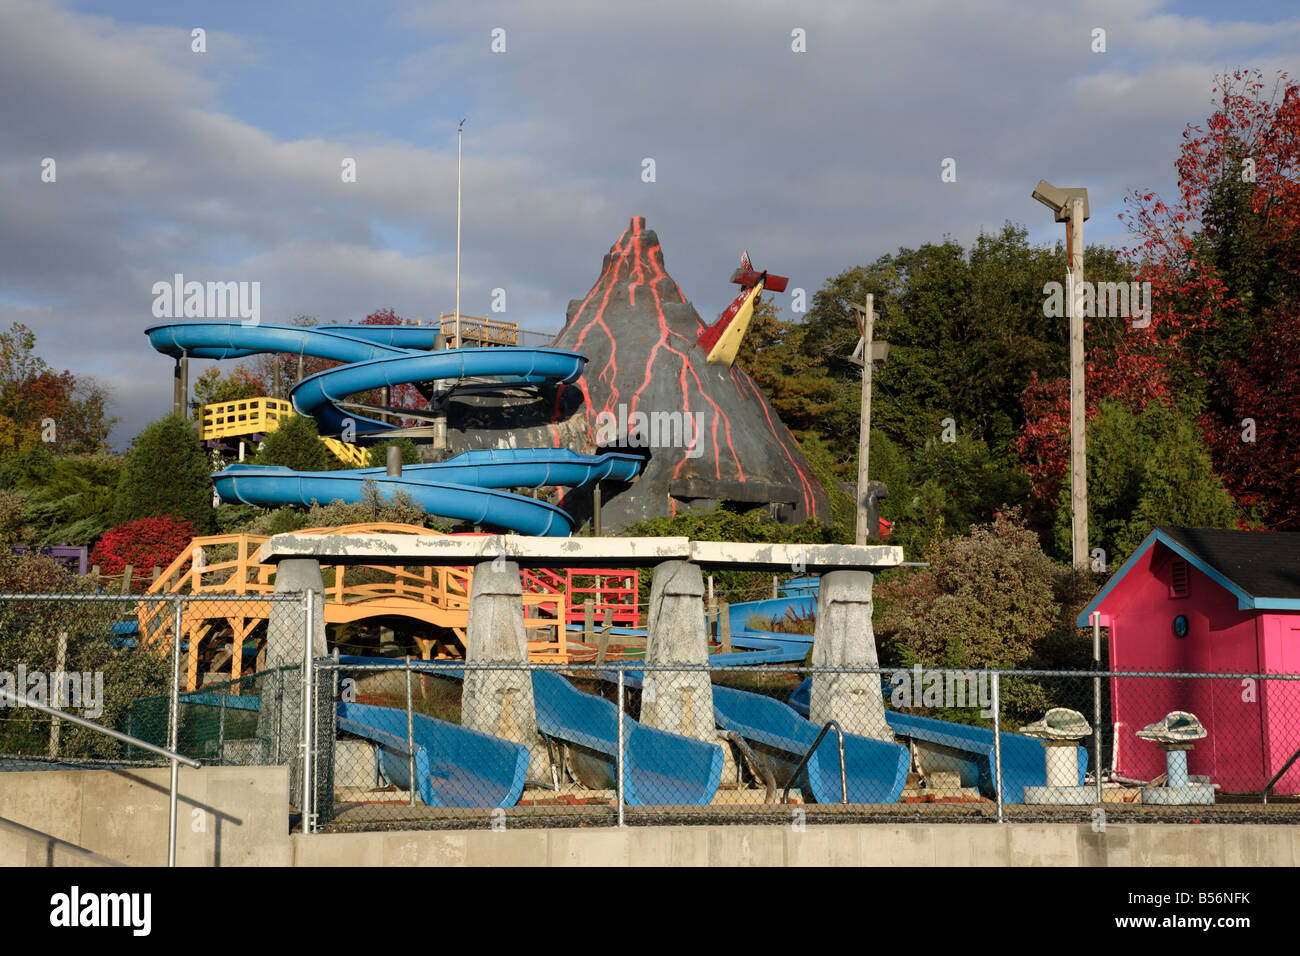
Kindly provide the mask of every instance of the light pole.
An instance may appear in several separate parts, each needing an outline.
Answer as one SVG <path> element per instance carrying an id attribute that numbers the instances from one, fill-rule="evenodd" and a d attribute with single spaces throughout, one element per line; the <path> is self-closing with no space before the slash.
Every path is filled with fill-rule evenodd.
<path id="1" fill-rule="evenodd" d="M 1082 568 L 1088 565 L 1088 528 L 1085 415 L 1085 370 L 1084 317 L 1078 307 L 1078 298 L 1083 288 L 1083 224 L 1090 216 L 1086 187 L 1060 189 L 1040 180 L 1032 197 L 1052 209 L 1056 221 L 1067 223 L 1067 306 L 1070 322 L 1070 345 L 1071 529 L 1072 559 L 1074 566 Z"/>
<path id="2" fill-rule="evenodd" d="M 888 343 L 874 341 L 874 294 L 867 294 L 865 304 L 850 302 L 850 307 L 856 312 L 860 336 L 854 353 L 850 360 L 864 369 L 861 391 L 855 543 L 864 546 L 869 535 L 879 533 L 878 520 L 878 506 L 873 502 L 869 479 L 869 448 L 873 367 L 876 362 L 883 362 L 888 354 Z M 873 517 L 878 524 L 874 528 L 871 523 Z"/>
<path id="3" fill-rule="evenodd" d="M 456 243 L 456 278 L 454 330 L 456 348 L 461 347 L 460 306 L 461 271 L 461 224 L 462 170 L 462 148 L 463 126 L 466 119 L 462 118 L 458 126 L 457 218 Z"/>

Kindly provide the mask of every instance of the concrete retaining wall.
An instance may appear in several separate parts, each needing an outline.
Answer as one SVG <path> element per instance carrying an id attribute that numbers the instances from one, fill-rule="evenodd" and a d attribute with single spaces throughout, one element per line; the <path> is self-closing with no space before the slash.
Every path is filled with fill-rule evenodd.
<path id="1" fill-rule="evenodd" d="M 292 836 L 295 865 L 423 866 L 737 866 L 1008 866 L 1294 866 L 1300 863 L 1300 827 L 1281 825 L 1110 825 L 1104 834 L 1094 833 L 1089 825 L 1029 824 L 809 825 L 800 833 L 787 826 L 696 826 L 593 829 L 431 831 Z"/>
<path id="2" fill-rule="evenodd" d="M 627 866 L 755 865 L 948 866 L 1300 866 L 1300 826 L 1240 824 L 1111 824 L 1100 834 L 1087 825 L 1006 823 L 1002 824 L 810 825 L 798 832 L 788 825 L 656 827 L 423 831 L 288 835 L 288 775 L 285 767 L 221 767 L 182 771 L 177 860 L 181 865 L 425 866 Z M 127 864 L 157 866 L 166 864 L 169 770 L 138 770 L 0 772 L 0 866 L 96 865 Z"/>
<path id="3" fill-rule="evenodd" d="M 165 866 L 167 859 L 170 771 L 167 767 L 129 770 L 55 770 L 0 773 L 0 865 L 104 865 L 113 861 L 129 865 Z M 288 771 L 286 767 L 215 767 L 180 771 L 177 840 L 177 864 L 206 866 L 289 865 L 293 858 L 288 833 Z"/>

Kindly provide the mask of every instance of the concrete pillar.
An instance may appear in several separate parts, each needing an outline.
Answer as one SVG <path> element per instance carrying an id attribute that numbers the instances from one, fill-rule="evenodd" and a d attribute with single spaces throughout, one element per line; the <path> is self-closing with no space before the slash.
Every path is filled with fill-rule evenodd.
<path id="1" fill-rule="evenodd" d="M 286 664 L 299 665 L 303 662 L 306 624 L 304 604 L 276 601 L 270 607 L 267 632 L 267 668 Z M 315 593 L 312 642 L 314 656 L 325 656 L 328 652 L 325 633 L 324 608 L 324 585 L 319 562 L 313 558 L 302 559 L 297 558 L 279 561 L 276 571 L 275 590 L 277 594 L 310 590 Z"/>
<path id="2" fill-rule="evenodd" d="M 699 566 L 683 561 L 667 561 L 655 567 L 649 605 L 646 664 L 680 664 L 706 666 L 709 659 L 703 600 L 706 591 Z M 646 672 L 640 714 L 641 722 L 649 726 L 713 743 L 717 742 L 710 675 L 704 669 L 679 672 Z"/>
<path id="3" fill-rule="evenodd" d="M 301 807 L 301 744 L 303 733 L 301 702 L 303 681 L 302 668 L 306 646 L 306 615 L 304 601 L 276 601 L 271 603 L 268 614 L 267 639 L 264 657 L 266 670 L 289 666 L 296 669 L 266 676 L 257 683 L 262 702 L 259 712 L 257 736 L 261 742 L 264 762 L 290 766 L 291 804 Z M 310 590 L 314 593 L 312 647 L 314 658 L 327 655 L 324 615 L 324 588 L 319 562 L 314 559 L 287 559 L 277 564 L 275 591 L 280 594 Z M 318 741 L 323 744 L 333 725 L 333 708 L 323 706 L 315 709 L 319 718 L 316 731 Z M 318 746 L 317 772 L 322 782 L 329 778 L 331 747 Z M 326 684 L 318 682 L 317 693 Z M 317 788 L 322 798 L 330 796 Z"/>
<path id="4" fill-rule="evenodd" d="M 865 571 L 845 570 L 822 575 L 819 590 L 812 659 L 813 667 L 878 667 L 878 659 L 872 624 L 872 597 L 873 575 Z M 881 677 L 878 673 L 814 674 L 811 692 L 810 719 L 820 725 L 832 718 L 847 732 L 891 742 L 895 739 L 885 722 Z"/>
<path id="5" fill-rule="evenodd" d="M 524 670 L 477 670 L 466 668 L 462 701 L 462 725 L 525 745 L 530 753 L 528 779 L 532 784 L 551 785 L 550 762 L 545 743 L 538 733 L 531 672 Z M 503 663 L 526 664 L 529 660 L 522 602 L 522 590 L 518 565 L 513 562 L 492 561 L 479 563 L 474 570 L 468 617 L 466 658 L 468 663 Z"/>

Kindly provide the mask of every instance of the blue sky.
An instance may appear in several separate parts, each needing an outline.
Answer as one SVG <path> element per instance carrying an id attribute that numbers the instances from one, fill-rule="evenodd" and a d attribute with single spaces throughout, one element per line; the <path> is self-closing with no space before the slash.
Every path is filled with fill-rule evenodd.
<path id="1" fill-rule="evenodd" d="M 1149 0 L 1043 3 L 1026 0 L 786 3 L 613 5 L 590 2 L 513 3 L 153 2 L 0 3 L 0 317 L 32 326 L 47 361 L 103 381 L 113 393 L 119 446 L 169 407 L 170 366 L 144 343 L 153 282 L 183 271 L 191 279 L 261 281 L 264 322 L 306 313 L 337 323 L 387 305 L 410 318 L 451 310 L 454 296 L 455 122 L 466 115 L 463 311 L 483 313 L 494 287 L 508 290 L 508 314 L 531 328 L 556 330 L 570 301 L 589 290 L 605 252 L 633 215 L 644 215 L 663 241 L 667 267 L 707 320 L 725 305 L 739 249 L 811 294 L 829 276 L 903 247 L 951 236 L 964 243 L 1008 220 L 1028 226 L 1032 241 L 1055 243 L 1062 231 L 1028 195 L 1038 178 L 1090 188 L 1089 241 L 1122 246 L 1127 236 L 1115 216 L 1131 188 L 1170 192 L 1181 131 L 1208 115 L 1214 74 L 1242 66 L 1295 72 L 1300 13 L 1291 3 L 1230 4 Z M 58 184 L 38 180 L 43 157 L 58 160 Z M 339 181 L 344 156 L 358 160 L 357 183 Z M 190 52 L 192 28 L 207 30 L 207 53 Z M 940 163 L 956 159 L 957 182 L 940 182 Z M 506 53 L 492 53 L 490 33 L 506 30 Z M 1106 29 L 1106 52 L 1090 50 L 1094 28 Z M 656 160 L 656 183 L 640 180 L 645 157 Z M 807 51 L 790 49 L 795 28 L 806 30 Z"/>

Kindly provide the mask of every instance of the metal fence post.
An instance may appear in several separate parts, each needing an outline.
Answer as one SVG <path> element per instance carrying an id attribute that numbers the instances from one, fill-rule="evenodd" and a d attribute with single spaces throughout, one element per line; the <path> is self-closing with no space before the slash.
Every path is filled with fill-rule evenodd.
<path id="1" fill-rule="evenodd" d="M 996 800 L 997 819 L 999 823 L 1003 822 L 1003 797 L 1002 752 L 1000 734 L 1000 672 L 993 670 L 991 679 L 992 691 L 994 734 L 994 771 L 995 777 L 994 784 Z"/>
<path id="2" fill-rule="evenodd" d="M 179 693 L 181 638 L 183 626 L 183 610 L 182 599 L 178 596 L 174 601 L 173 632 L 173 668 L 170 709 L 169 750 L 178 754 L 179 716 Z M 168 867 L 174 867 L 176 862 L 179 771 L 179 763 L 172 757 L 170 764 L 168 860 Z"/>
<path id="3" fill-rule="evenodd" d="M 406 722 L 408 757 L 408 776 L 409 806 L 415 806 L 416 781 L 416 762 L 413 729 L 413 700 L 412 687 L 413 677 L 409 653 L 406 657 L 405 681 L 406 685 Z"/>
<path id="4" fill-rule="evenodd" d="M 278 765 L 281 758 L 283 723 L 284 691 L 284 666 L 276 668 L 277 683 L 276 698 L 276 723 L 274 743 L 274 754 L 273 765 Z"/>
<path id="5" fill-rule="evenodd" d="M 621 827 L 625 826 L 624 806 L 625 738 L 624 704 L 625 698 L 625 668 L 621 665 L 618 671 L 617 696 L 617 738 L 616 773 L 617 826 Z"/>
<path id="6" fill-rule="evenodd" d="M 218 750 L 218 763 L 224 766 L 224 753 L 226 721 L 226 694 L 221 694 L 219 704 Z"/>
<path id="7" fill-rule="evenodd" d="M 1101 725 L 1101 676 L 1094 676 L 1093 682 L 1094 686 L 1094 772 L 1097 802 L 1100 806 L 1103 802 Z M 1093 629 L 1093 668 L 1096 673 L 1101 671 L 1100 641 L 1100 613 L 1095 611 L 1091 614 Z"/>
<path id="8" fill-rule="evenodd" d="M 306 635 L 304 654 L 304 685 L 302 694 L 303 734 L 302 783 L 302 833 L 307 834 L 312 832 L 314 778 L 313 773 L 313 696 L 312 692 L 313 678 L 313 616 L 314 604 L 311 589 L 304 590 Z"/>

